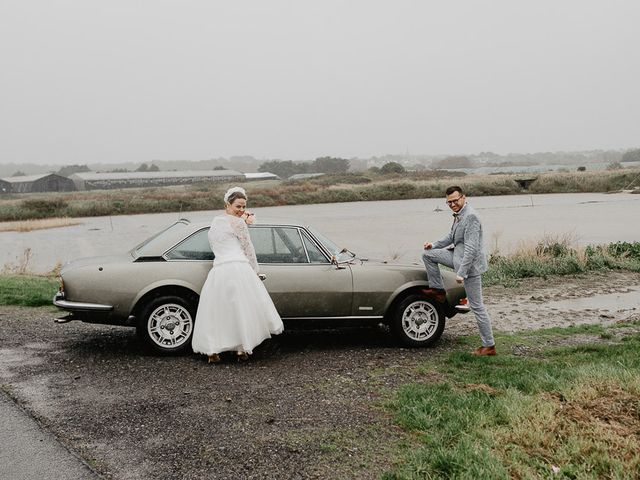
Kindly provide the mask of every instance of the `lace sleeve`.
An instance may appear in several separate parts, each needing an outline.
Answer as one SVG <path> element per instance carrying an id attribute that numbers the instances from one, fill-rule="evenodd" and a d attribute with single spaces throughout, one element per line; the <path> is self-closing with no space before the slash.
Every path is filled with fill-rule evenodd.
<path id="1" fill-rule="evenodd" d="M 254 247 L 251 241 L 249 234 L 248 227 L 244 220 L 236 217 L 231 217 L 231 226 L 234 233 L 240 241 L 241 247 L 251 266 L 257 274 L 258 271 L 258 265 Z"/>

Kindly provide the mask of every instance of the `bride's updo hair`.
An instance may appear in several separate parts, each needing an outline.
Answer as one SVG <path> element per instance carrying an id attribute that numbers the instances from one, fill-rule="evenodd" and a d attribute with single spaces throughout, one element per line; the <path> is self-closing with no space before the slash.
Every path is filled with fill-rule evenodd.
<path id="1" fill-rule="evenodd" d="M 245 191 L 242 187 L 232 187 L 227 190 L 224 196 L 224 200 L 225 204 L 232 204 L 236 199 L 241 198 L 247 200 L 247 195 Z"/>

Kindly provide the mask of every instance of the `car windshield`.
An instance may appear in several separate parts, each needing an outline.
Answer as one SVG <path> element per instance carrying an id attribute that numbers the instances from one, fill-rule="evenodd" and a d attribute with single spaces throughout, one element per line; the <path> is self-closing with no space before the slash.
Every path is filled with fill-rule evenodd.
<path id="1" fill-rule="evenodd" d="M 184 229 L 190 222 L 187 220 L 180 220 L 144 241 L 133 249 L 134 257 L 145 256 L 154 251 L 157 244 L 163 242 L 168 235 L 175 236 L 175 232 Z"/>
<path id="2" fill-rule="evenodd" d="M 322 234 L 313 228 L 309 228 L 309 230 L 318 241 L 334 256 L 338 262 L 347 261 L 355 257 L 355 254 L 349 251 L 345 248 L 340 247 L 332 241 Z"/>

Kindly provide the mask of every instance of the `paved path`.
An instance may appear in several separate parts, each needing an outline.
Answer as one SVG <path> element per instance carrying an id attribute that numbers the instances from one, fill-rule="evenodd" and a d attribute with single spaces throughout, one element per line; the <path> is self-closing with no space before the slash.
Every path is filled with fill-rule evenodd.
<path id="1" fill-rule="evenodd" d="M 34 479 L 43 480 L 77 480 L 97 479 L 102 478 L 92 471 L 83 461 L 68 450 L 52 435 L 42 429 L 40 425 L 3 393 L 0 393 L 0 416 L 2 420 L 0 424 L 0 480 L 30 480 Z"/>

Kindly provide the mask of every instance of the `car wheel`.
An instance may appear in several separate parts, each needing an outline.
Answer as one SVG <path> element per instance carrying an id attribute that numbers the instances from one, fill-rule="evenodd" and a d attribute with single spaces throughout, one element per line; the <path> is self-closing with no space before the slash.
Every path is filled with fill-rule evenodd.
<path id="1" fill-rule="evenodd" d="M 157 352 L 168 354 L 181 352 L 190 347 L 195 319 L 195 308 L 191 303 L 178 296 L 163 296 L 151 300 L 143 309 L 137 327 L 138 334 L 149 347 Z"/>
<path id="2" fill-rule="evenodd" d="M 434 300 L 422 295 L 414 294 L 408 296 L 398 304 L 394 313 L 393 328 L 399 339 L 406 345 L 412 347 L 422 347 L 431 345 L 439 339 L 444 329 L 445 323 L 445 318 L 441 306 L 437 304 Z"/>

